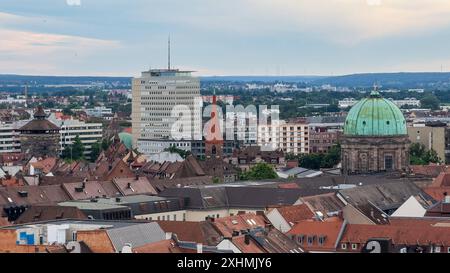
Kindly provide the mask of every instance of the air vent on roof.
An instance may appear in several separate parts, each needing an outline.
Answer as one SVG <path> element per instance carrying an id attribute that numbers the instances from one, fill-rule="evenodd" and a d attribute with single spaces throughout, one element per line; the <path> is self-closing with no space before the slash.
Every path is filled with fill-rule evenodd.
<path id="1" fill-rule="evenodd" d="M 231 221 L 233 225 L 237 225 L 238 223 L 238 221 L 237 220 L 233 220 Z"/>

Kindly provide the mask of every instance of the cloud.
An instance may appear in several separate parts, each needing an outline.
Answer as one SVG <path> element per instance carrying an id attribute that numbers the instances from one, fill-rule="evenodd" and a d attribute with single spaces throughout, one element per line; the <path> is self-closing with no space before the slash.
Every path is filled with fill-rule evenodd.
<path id="1" fill-rule="evenodd" d="M 142 20 L 148 20 L 194 27 L 199 30 L 223 31 L 236 35 L 266 35 L 281 32 L 316 35 L 322 39 L 342 44 L 352 45 L 372 39 L 382 38 L 397 35 L 415 35 L 445 27 L 450 26 L 450 1 L 446 0 L 316 0 L 276 0 L 230 0 L 221 2 L 215 1 L 193 0 L 188 3 L 177 2 L 177 9 L 172 1 L 149 3 L 147 7 L 140 10 Z M 148 17 L 148 9 L 166 11 L 164 12 L 156 12 Z M 172 10 L 168 14 L 167 10 Z"/>
<path id="2" fill-rule="evenodd" d="M 18 73 L 32 73 L 45 71 L 45 73 L 54 73 L 58 74 L 71 68 L 72 65 L 83 63 L 99 53 L 121 48 L 121 43 L 117 41 L 97 39 L 71 35 L 66 35 L 36 32 L 4 27 L 0 29 L 1 44 L 0 42 L 0 73 L 7 73 L 11 72 Z M 35 22 L 34 18 L 30 18 L 4 13 L 0 13 L 0 23 L 7 22 L 8 27 L 24 23 L 29 24 Z"/>

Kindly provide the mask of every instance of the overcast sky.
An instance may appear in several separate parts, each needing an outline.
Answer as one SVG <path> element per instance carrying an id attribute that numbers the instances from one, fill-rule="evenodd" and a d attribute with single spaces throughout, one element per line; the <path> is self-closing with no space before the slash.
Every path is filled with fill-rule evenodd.
<path id="1" fill-rule="evenodd" d="M 32 74 L 37 75 L 103 75 L 134 76 L 149 68 L 162 68 L 167 66 L 167 40 L 169 33 L 172 41 L 172 63 L 176 68 L 197 70 L 197 75 L 335 75 L 366 72 L 425 71 L 450 71 L 450 0 L 445 0 L 0 0 L 0 73 Z"/>

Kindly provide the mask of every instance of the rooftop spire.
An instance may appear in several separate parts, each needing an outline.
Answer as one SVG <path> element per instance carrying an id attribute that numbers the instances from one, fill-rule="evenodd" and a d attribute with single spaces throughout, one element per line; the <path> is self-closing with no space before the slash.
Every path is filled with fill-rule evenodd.
<path id="1" fill-rule="evenodd" d="M 168 41 L 168 70 L 171 70 L 171 47 L 170 36 L 169 34 Z"/>
<path id="2" fill-rule="evenodd" d="M 370 94 L 370 97 L 377 98 L 381 97 L 381 95 L 378 91 L 379 86 L 376 84 L 378 83 L 374 83 L 373 90 Z"/>

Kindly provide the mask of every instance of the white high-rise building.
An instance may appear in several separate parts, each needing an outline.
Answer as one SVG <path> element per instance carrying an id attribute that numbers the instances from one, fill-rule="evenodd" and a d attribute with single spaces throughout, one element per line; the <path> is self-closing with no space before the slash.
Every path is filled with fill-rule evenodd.
<path id="1" fill-rule="evenodd" d="M 132 124 L 133 146 L 138 148 L 139 151 L 148 155 L 159 153 L 172 145 L 184 150 L 191 150 L 191 141 L 197 138 L 199 133 L 201 133 L 201 113 L 200 109 L 202 101 L 200 94 L 200 82 L 198 78 L 192 76 L 190 71 L 183 71 L 172 69 L 159 69 L 142 72 L 141 78 L 134 78 L 132 84 Z M 175 139 L 172 134 L 172 127 L 176 121 L 180 121 L 190 127 L 186 127 L 184 132 L 190 136 L 179 139 Z M 182 116 L 173 116 L 172 111 L 175 106 L 180 107 L 184 107 L 186 111 L 181 110 Z"/>

